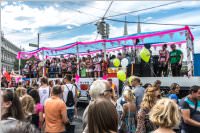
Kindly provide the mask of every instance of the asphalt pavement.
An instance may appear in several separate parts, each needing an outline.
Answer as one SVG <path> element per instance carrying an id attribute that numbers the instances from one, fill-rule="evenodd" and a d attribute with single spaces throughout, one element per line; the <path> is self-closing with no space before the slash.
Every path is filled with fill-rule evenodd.
<path id="1" fill-rule="evenodd" d="M 83 103 L 79 103 L 78 106 L 78 118 L 74 119 L 73 125 L 75 125 L 75 133 L 82 133 L 83 129 L 82 128 L 82 119 L 83 113 L 85 109 L 87 106 L 87 104 Z"/>

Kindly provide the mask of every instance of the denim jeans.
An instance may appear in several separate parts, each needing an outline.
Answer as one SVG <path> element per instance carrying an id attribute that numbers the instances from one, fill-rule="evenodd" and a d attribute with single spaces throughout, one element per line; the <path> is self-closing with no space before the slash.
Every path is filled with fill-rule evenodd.
<path id="1" fill-rule="evenodd" d="M 67 115 L 70 122 L 74 121 L 73 120 L 74 114 L 74 109 L 67 109 Z"/>

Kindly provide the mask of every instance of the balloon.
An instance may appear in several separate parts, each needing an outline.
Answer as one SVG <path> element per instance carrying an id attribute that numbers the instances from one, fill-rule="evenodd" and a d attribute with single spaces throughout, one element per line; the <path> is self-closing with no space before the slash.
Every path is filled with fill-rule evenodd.
<path id="1" fill-rule="evenodd" d="M 121 61 L 121 66 L 123 67 L 127 67 L 128 65 L 128 59 L 127 58 L 123 58 Z"/>
<path id="2" fill-rule="evenodd" d="M 116 57 L 113 61 L 113 65 L 116 67 L 119 67 L 120 65 L 120 60 L 117 58 Z"/>
<path id="3" fill-rule="evenodd" d="M 148 61 L 149 63 L 150 57 L 150 51 L 148 49 L 144 48 L 143 48 L 140 53 L 140 56 L 143 61 L 147 63 Z"/>
<path id="4" fill-rule="evenodd" d="M 126 75 L 124 71 L 121 70 L 117 72 L 117 75 L 118 79 L 124 82 L 126 79 Z"/>

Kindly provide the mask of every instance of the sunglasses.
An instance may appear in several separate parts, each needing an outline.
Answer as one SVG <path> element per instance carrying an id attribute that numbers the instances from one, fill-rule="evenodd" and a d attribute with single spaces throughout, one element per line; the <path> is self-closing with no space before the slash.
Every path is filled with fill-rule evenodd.
<path id="1" fill-rule="evenodd" d="M 113 90 L 112 89 L 108 89 L 103 92 L 111 92 L 111 94 Z"/>

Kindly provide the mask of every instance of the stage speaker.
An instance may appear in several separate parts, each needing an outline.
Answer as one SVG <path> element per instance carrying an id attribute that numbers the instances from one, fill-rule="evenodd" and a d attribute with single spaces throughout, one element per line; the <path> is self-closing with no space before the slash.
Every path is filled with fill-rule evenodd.
<path id="1" fill-rule="evenodd" d="M 153 75 L 151 67 L 151 64 L 150 63 L 140 62 L 142 63 L 134 64 L 133 65 L 133 75 L 141 77 L 152 77 Z"/>
<path id="2" fill-rule="evenodd" d="M 131 65 L 133 65 L 132 68 L 132 75 L 138 76 L 141 77 L 154 77 L 155 75 L 153 67 L 153 64 L 151 63 L 146 63 L 142 61 L 141 63 L 133 64 Z"/>
<path id="3" fill-rule="evenodd" d="M 132 64 L 133 66 L 132 65 L 133 73 L 134 76 L 140 76 L 138 77 L 142 76 L 140 74 L 140 64 L 138 63 L 136 64 Z"/>

